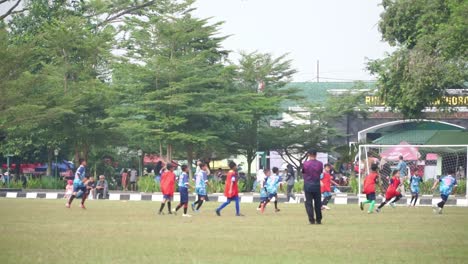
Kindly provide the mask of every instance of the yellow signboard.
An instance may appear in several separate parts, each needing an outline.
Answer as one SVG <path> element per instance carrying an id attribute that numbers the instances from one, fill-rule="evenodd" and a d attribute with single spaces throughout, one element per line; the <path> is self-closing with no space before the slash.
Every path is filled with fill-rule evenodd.
<path id="1" fill-rule="evenodd" d="M 450 106 L 458 107 L 459 106 L 468 106 L 468 95 L 452 95 L 450 96 L 446 96 L 442 97 L 442 99 L 434 101 L 433 105 L 436 106 L 440 105 L 444 102 L 446 104 Z M 382 101 L 379 96 L 365 96 L 365 103 L 366 105 L 375 106 L 385 106 L 385 102 Z"/>

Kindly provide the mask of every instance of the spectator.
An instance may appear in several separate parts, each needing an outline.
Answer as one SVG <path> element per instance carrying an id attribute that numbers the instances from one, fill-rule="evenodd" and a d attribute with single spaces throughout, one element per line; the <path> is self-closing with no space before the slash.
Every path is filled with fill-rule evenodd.
<path id="1" fill-rule="evenodd" d="M 308 160 L 303 164 L 304 184 L 304 191 L 306 200 L 305 202 L 305 206 L 308 218 L 310 224 L 321 224 L 322 217 L 321 206 L 322 208 L 321 199 L 321 195 L 320 176 L 323 170 L 323 164 L 316 159 L 317 155 L 317 150 L 311 149 L 307 152 Z"/>
<path id="2" fill-rule="evenodd" d="M 122 189 L 123 191 L 127 191 L 127 187 L 128 173 L 127 169 L 124 169 L 121 175 L 121 183 Z"/>
<path id="3" fill-rule="evenodd" d="M 99 199 L 100 196 L 103 199 L 107 199 L 108 187 L 108 183 L 106 179 L 105 181 L 105 177 L 104 175 L 100 175 L 99 178 L 99 180 L 96 185 L 96 197 L 94 198 Z"/>
<path id="4" fill-rule="evenodd" d="M 217 181 L 221 181 L 223 176 L 223 171 L 220 167 L 217 171 L 215 179 Z"/>
<path id="5" fill-rule="evenodd" d="M 293 192 L 295 181 L 295 173 L 292 165 L 288 164 L 287 166 L 286 173 L 286 180 L 285 180 L 287 184 L 287 202 L 289 202 L 291 198 L 296 199 L 295 194 L 294 196 Z"/>
<path id="6" fill-rule="evenodd" d="M 158 184 L 160 182 L 162 173 L 161 172 L 162 168 L 163 170 L 163 163 L 162 161 L 158 161 L 156 165 L 154 170 L 155 176 L 155 180 Z"/>
<path id="7" fill-rule="evenodd" d="M 253 184 L 253 186 L 251 192 L 256 192 L 257 186 L 263 182 L 265 178 L 265 174 L 261 165 L 260 167 L 256 174 L 256 179 Z"/>
<path id="8" fill-rule="evenodd" d="M 10 172 L 8 168 L 3 175 L 3 181 L 6 186 L 10 185 L 9 184 L 10 178 Z"/>
<path id="9" fill-rule="evenodd" d="M 137 170 L 132 168 L 130 172 L 130 187 L 131 191 L 136 191 L 136 185 L 138 178 L 137 174 Z"/>
<path id="10" fill-rule="evenodd" d="M 94 179 L 94 177 L 90 177 L 87 183 L 88 194 L 92 194 L 91 195 L 90 197 L 94 198 L 95 196 L 96 187 L 96 183 Z"/>
<path id="11" fill-rule="evenodd" d="M 70 197 L 73 193 L 73 180 L 69 180 L 68 179 L 67 184 L 65 188 L 65 193 L 64 197 L 65 199 L 69 199 Z"/>

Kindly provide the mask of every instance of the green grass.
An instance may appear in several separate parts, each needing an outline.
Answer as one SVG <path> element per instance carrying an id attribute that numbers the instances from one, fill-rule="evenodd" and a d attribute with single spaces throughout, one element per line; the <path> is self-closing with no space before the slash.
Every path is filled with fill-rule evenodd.
<path id="1" fill-rule="evenodd" d="M 76 202 L 71 209 L 65 209 L 63 200 L 0 199 L 0 263 L 193 263 L 407 263 L 466 263 L 468 256 L 468 208 L 447 207 L 443 215 L 433 215 L 429 207 L 414 208 L 400 207 L 394 209 L 385 207 L 381 214 L 368 215 L 360 211 L 357 206 L 335 206 L 324 214 L 323 226 L 308 225 L 303 204 L 280 204 L 281 212 L 274 214 L 269 206 L 263 216 L 257 212 L 254 204 L 242 204 L 241 208 L 246 217 L 234 217 L 234 205 L 229 205 L 223 212 L 223 217 L 216 217 L 213 211 L 217 203 L 209 202 L 202 207 L 202 212 L 190 219 L 170 215 L 156 216 L 155 211 L 160 202 L 88 201 L 88 210 L 81 210 Z"/>

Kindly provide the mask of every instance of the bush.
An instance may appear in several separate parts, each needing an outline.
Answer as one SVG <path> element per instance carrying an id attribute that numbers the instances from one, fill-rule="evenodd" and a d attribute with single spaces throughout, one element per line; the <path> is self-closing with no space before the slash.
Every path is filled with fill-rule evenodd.
<path id="1" fill-rule="evenodd" d="M 140 177 L 139 181 L 137 183 L 138 190 L 141 192 L 160 192 L 160 184 L 155 182 L 154 178 L 147 176 L 142 176 L 144 177 Z"/>
<path id="2" fill-rule="evenodd" d="M 40 178 L 32 178 L 28 179 L 26 187 L 26 189 L 63 189 L 65 188 L 65 184 L 63 180 L 59 178 L 55 178 L 48 176 L 44 176 Z"/>
<path id="3" fill-rule="evenodd" d="M 224 187 L 225 187 L 222 181 L 217 181 L 212 179 L 210 180 L 209 181 L 209 187 L 208 187 L 210 192 L 213 193 L 223 193 L 224 191 Z"/>
<path id="4" fill-rule="evenodd" d="M 352 175 L 351 177 L 350 175 L 349 184 L 350 188 L 351 186 L 352 193 L 357 194 L 358 192 L 358 184 L 359 184 L 356 176 Z"/>

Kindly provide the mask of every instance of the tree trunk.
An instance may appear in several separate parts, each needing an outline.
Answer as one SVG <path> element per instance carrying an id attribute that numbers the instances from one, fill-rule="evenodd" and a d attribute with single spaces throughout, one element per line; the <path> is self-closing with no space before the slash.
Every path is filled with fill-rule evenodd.
<path id="1" fill-rule="evenodd" d="M 48 164 L 46 172 L 46 176 L 52 176 L 52 151 L 50 150 L 48 150 L 47 159 L 47 164 Z"/>
<path id="2" fill-rule="evenodd" d="M 189 175 L 191 180 L 193 176 L 193 170 L 192 172 L 193 166 L 192 168 L 193 160 L 193 146 L 192 144 L 188 144 L 187 149 L 187 161 L 189 169 Z"/>
<path id="3" fill-rule="evenodd" d="M 249 151 L 247 154 L 247 176 L 250 180 L 251 176 L 251 167 L 253 160 L 254 162 L 255 157 L 255 153 L 253 151 Z"/>

